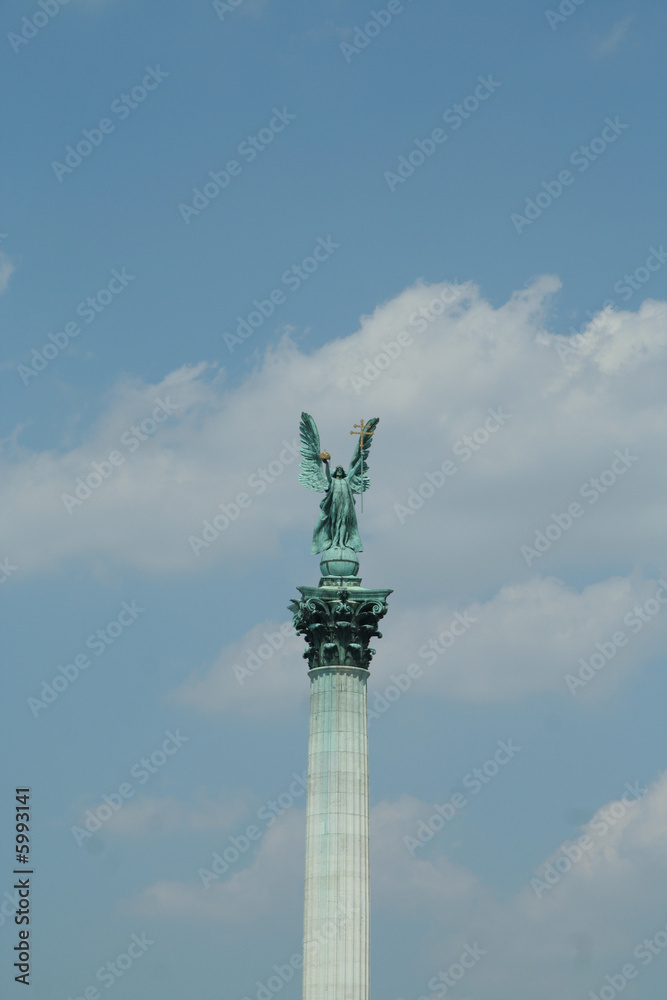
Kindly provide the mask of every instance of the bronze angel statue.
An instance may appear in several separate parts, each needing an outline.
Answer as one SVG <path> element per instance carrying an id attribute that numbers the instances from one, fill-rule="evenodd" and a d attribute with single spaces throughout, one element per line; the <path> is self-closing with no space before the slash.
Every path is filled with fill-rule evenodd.
<path id="1" fill-rule="evenodd" d="M 300 431 L 302 460 L 300 466 L 299 482 L 308 488 L 325 494 L 320 504 L 320 515 L 314 530 L 311 553 L 316 554 L 335 547 L 351 549 L 356 552 L 363 551 L 357 523 L 354 494 L 363 494 L 370 486 L 366 463 L 372 440 L 372 435 L 380 418 L 372 419 L 362 426 L 348 472 L 339 464 L 331 474 L 329 453 L 321 451 L 319 433 L 313 417 L 303 411 L 301 416 Z"/>

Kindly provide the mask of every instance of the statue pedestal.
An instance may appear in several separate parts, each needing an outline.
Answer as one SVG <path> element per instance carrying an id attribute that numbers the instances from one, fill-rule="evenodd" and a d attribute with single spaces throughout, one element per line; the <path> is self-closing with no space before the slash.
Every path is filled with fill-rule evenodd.
<path id="1" fill-rule="evenodd" d="M 346 547 L 334 546 L 323 551 L 320 562 L 320 567 L 322 574 L 321 587 L 324 580 L 344 577 L 356 578 L 359 570 L 359 562 L 358 553 L 352 549 Z"/>

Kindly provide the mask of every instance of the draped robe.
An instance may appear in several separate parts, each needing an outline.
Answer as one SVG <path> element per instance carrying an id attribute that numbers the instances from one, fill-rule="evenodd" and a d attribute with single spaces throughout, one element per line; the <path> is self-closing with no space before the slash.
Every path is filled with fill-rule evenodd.
<path id="1" fill-rule="evenodd" d="M 328 489 L 320 504 L 320 514 L 314 530 L 311 553 L 316 554 L 337 545 L 360 553 L 363 549 L 358 529 L 354 497 L 347 476 L 331 476 L 327 464 Z"/>

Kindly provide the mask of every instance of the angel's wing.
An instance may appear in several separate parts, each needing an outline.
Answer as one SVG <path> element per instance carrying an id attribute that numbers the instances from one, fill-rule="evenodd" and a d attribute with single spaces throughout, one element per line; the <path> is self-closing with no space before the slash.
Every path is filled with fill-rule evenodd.
<path id="1" fill-rule="evenodd" d="M 369 420 L 364 426 L 363 449 L 361 445 L 362 438 L 359 436 L 347 476 L 350 489 L 355 493 L 363 493 L 370 487 L 370 479 L 367 472 L 366 462 L 373 438 L 372 434 L 380 419 L 376 417 Z"/>
<path id="2" fill-rule="evenodd" d="M 329 484 L 323 469 L 323 464 L 320 458 L 320 443 L 319 434 L 314 419 L 308 414 L 303 411 L 301 415 L 300 430 L 301 446 L 300 450 L 302 457 L 300 465 L 299 483 L 314 491 L 323 492 L 328 491 Z"/>

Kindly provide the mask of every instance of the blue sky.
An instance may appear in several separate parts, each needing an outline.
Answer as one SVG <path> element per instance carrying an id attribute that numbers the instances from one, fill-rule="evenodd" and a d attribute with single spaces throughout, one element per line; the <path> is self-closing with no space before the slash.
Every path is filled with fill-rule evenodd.
<path id="1" fill-rule="evenodd" d="M 253 1000 L 301 948 L 305 801 L 288 790 L 305 768 L 308 684 L 301 640 L 286 634 L 294 588 L 318 582 L 318 561 L 308 553 L 318 500 L 298 485 L 294 446 L 301 409 L 313 414 L 334 461 L 347 462 L 352 424 L 379 415 L 361 526 L 363 583 L 393 589 L 369 684 L 372 828 L 372 990 L 387 999 L 525 1000 L 608 995 L 625 977 L 624 996 L 661 999 L 667 974 L 664 839 L 667 810 L 663 726 L 667 577 L 664 499 L 666 320 L 664 7 L 658 3 L 405 2 L 380 5 L 243 0 L 237 5 L 118 0 L 6 1 L 0 14 L 3 139 L 0 227 L 0 610 L 5 652 L 2 842 L 11 846 L 14 788 L 31 785 L 33 814 L 32 981 L 36 1000 L 73 1000 L 94 988 L 116 1000 L 226 997 Z M 12 852 L 5 849 L 0 888 L 4 990 L 13 996 Z M 200 875 L 254 823 L 262 835 L 205 889 Z M 427 843 L 409 847 L 457 791 L 467 802 Z M 474 792 L 473 768 L 492 770 L 499 741 L 521 748 Z M 445 978 L 468 944 L 484 955 L 456 986 Z M 130 948 L 133 934 L 145 944 L 122 975 L 95 976 Z M 94 833 L 76 834 L 105 798 L 120 804 Z M 393 686 L 413 662 L 422 671 L 396 701 Z M 270 996 L 300 997 L 298 974 Z M 268 656 L 250 676 L 243 669 L 261 647 Z M 447 646 L 457 614 L 470 625 Z M 221 513 L 217 538 L 202 532 Z"/>

